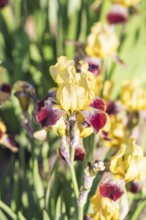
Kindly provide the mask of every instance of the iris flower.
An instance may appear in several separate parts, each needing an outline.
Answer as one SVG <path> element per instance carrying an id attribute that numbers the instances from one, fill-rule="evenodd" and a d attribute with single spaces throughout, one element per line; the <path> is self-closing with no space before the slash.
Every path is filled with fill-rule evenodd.
<path id="1" fill-rule="evenodd" d="M 87 55 L 90 57 L 94 57 L 103 58 L 114 56 L 116 52 L 119 45 L 119 41 L 114 31 L 113 27 L 110 26 L 101 22 L 96 22 L 91 29 L 91 33 L 89 35 L 87 39 L 86 46 L 85 50 Z"/>
<path id="2" fill-rule="evenodd" d="M 135 180 L 144 180 L 146 177 L 146 157 L 144 157 L 143 153 L 142 148 L 135 144 L 135 140 L 131 138 L 127 144 L 122 144 L 118 151 L 110 160 L 110 171 L 117 177 L 125 180 L 125 182 L 129 182 Z"/>
<path id="3" fill-rule="evenodd" d="M 66 57 L 60 56 L 56 65 L 50 67 L 50 72 L 52 77 L 57 84 L 57 88 L 55 88 L 49 92 L 48 96 L 38 104 L 38 112 L 36 116 L 37 120 L 45 130 L 52 128 L 60 137 L 68 136 L 68 132 L 72 132 L 73 127 L 70 122 L 76 123 L 76 128 L 75 130 L 79 129 L 79 134 L 80 138 L 87 137 L 93 132 L 97 133 L 108 126 L 108 116 L 105 111 L 106 109 L 106 105 L 104 101 L 100 97 L 96 97 L 96 86 L 97 88 L 96 79 L 96 75 L 92 74 L 88 69 L 88 64 L 84 61 L 80 61 L 80 68 L 77 72 L 74 60 L 70 60 Z M 78 142 L 80 142 L 78 137 Z"/>

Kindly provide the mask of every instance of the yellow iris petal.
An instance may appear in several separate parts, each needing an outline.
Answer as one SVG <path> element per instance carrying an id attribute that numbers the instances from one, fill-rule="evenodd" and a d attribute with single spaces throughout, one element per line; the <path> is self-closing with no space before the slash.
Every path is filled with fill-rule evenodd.
<path id="1" fill-rule="evenodd" d="M 99 195 L 98 190 L 97 190 L 94 196 L 91 197 L 91 203 L 93 204 L 93 208 L 94 212 L 89 216 L 94 220 L 119 220 L 120 218 L 119 211 L 117 207 L 115 202 L 114 202 L 108 198 L 103 197 Z"/>
<path id="2" fill-rule="evenodd" d="M 142 0 L 113 0 L 114 3 L 120 4 L 125 6 L 128 7 L 135 5 L 141 1 Z"/>
<path id="3" fill-rule="evenodd" d="M 136 145 L 134 140 L 132 138 L 128 143 L 127 145 L 122 144 L 120 148 L 118 151 L 110 160 L 110 168 L 111 172 L 120 178 L 122 178 L 127 182 L 134 180 L 144 180 L 146 177 L 146 157 L 143 156 L 143 153 L 142 148 Z"/>
<path id="4" fill-rule="evenodd" d="M 98 23 L 95 23 L 91 30 L 91 32 L 87 39 L 86 47 L 85 49 L 88 56 L 95 57 L 99 57 L 101 58 L 108 57 L 115 53 L 119 45 L 119 42 L 117 37 L 114 31 L 111 27 L 100 22 L 96 22 Z"/>

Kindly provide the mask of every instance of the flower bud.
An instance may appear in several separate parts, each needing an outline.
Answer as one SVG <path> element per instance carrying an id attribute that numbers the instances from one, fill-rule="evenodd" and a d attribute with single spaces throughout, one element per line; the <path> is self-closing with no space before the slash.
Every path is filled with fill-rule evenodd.
<path id="1" fill-rule="evenodd" d="M 21 107 L 23 111 L 27 111 L 31 100 L 31 98 L 33 98 L 35 94 L 35 90 L 34 87 L 25 81 L 19 81 L 14 84 L 15 95 L 18 99 Z"/>

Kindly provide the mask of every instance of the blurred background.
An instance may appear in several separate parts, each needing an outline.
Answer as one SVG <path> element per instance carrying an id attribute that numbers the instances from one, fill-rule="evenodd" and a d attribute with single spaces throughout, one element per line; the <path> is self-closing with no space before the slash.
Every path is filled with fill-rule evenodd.
<path id="1" fill-rule="evenodd" d="M 55 85 L 49 74 L 49 69 L 50 65 L 55 64 L 58 56 L 65 55 L 70 58 L 75 58 L 77 48 L 75 47 L 74 42 L 79 42 L 84 43 L 92 25 L 99 20 L 106 22 L 106 15 L 111 5 L 111 0 L 103 0 L 99 8 L 98 1 L 88 0 L 0 0 L 0 65 L 3 69 L 3 73 L 0 77 L 0 83 L 4 82 L 12 85 L 19 80 L 25 80 L 34 86 L 37 92 L 38 100 L 43 99 L 47 94 L 48 90 Z M 40 210 L 44 205 L 42 198 L 44 194 L 43 188 L 47 189 L 46 200 L 50 194 L 47 184 L 47 179 L 42 183 L 37 171 L 42 168 L 39 163 L 34 160 L 32 165 L 30 162 L 29 168 L 26 173 L 27 162 L 32 152 L 32 146 L 36 148 L 34 155 L 41 154 L 46 172 L 49 172 L 47 166 L 48 161 L 47 159 L 48 155 L 53 155 L 57 148 L 58 144 L 58 139 L 51 133 L 46 143 L 41 144 L 34 140 L 30 140 L 21 126 L 20 120 L 21 110 L 17 99 L 12 95 L 10 99 L 0 108 L 0 116 L 6 124 L 8 133 L 15 135 L 21 149 L 17 155 L 13 155 L 8 151 L 2 148 L 0 150 L 0 158 L 1 176 L 0 180 L 1 200 L 11 206 L 15 214 L 19 209 L 19 219 L 24 219 L 21 211 L 23 212 L 27 220 L 32 219 L 42 219 L 42 215 L 49 219 L 48 215 Z M 113 61 L 109 61 L 109 72 L 112 71 L 112 77 L 115 86 L 111 98 L 113 99 L 118 96 L 118 91 L 123 80 L 136 77 L 140 79 L 143 87 L 146 87 L 146 1 L 142 0 L 140 4 L 138 14 L 133 14 L 125 25 L 120 25 L 116 27 L 116 31 L 121 43 L 118 52 L 120 58 L 124 61 L 125 65 L 123 66 L 113 63 Z M 66 188 L 63 194 L 59 194 L 65 177 L 64 173 L 60 173 L 56 178 L 56 189 L 58 186 L 58 192 L 53 192 L 52 200 L 46 206 L 50 216 L 54 215 L 58 194 L 62 196 L 70 192 L 70 187 Z M 37 184 L 33 183 L 31 176 L 32 168 Z M 1 213 L 2 220 L 10 218 L 5 213 Z M 10 211 L 12 220 L 16 217 Z M 54 157 L 49 160 L 54 164 Z M 71 211 L 67 210 L 68 216 Z M 74 43 L 68 43 L 69 40 Z M 67 204 L 70 201 L 65 200 Z M 60 204 L 64 207 L 64 203 Z M 35 189 L 35 194 L 32 190 Z"/>

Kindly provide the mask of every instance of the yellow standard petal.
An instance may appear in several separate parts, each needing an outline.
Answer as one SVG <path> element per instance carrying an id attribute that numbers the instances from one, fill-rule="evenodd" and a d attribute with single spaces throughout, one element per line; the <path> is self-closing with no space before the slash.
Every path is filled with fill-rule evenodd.
<path id="1" fill-rule="evenodd" d="M 140 2 L 142 0 L 113 0 L 113 3 L 115 3 L 123 5 L 127 7 L 133 6 Z"/>
<path id="2" fill-rule="evenodd" d="M 61 106 L 66 112 L 71 111 L 71 112 L 83 110 L 86 106 L 88 106 L 95 96 L 96 86 L 96 77 L 92 73 L 88 71 L 88 66 L 87 62 L 83 61 L 80 61 L 80 72 L 77 72 L 74 65 L 73 61 L 68 59 L 64 57 L 60 57 L 57 64 L 49 69 L 53 78 L 58 84 L 58 87 L 56 95 L 57 99 L 58 102 Z"/>
<path id="3" fill-rule="evenodd" d="M 64 56 L 62 56 L 58 58 L 56 65 L 51 66 L 50 69 L 50 73 L 54 81 L 58 84 L 64 83 L 74 79 L 75 73 L 76 72 L 75 69 L 75 65 L 74 60 L 71 60 Z"/>

